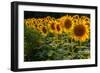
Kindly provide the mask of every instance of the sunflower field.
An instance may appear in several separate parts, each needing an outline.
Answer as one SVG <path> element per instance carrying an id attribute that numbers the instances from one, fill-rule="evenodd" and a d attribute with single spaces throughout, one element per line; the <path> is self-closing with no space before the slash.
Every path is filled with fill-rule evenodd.
<path id="1" fill-rule="evenodd" d="M 83 15 L 71 15 L 67 14 L 67 15 L 62 16 L 58 18 L 53 17 L 49 16 L 38 18 L 34 18 L 36 17 L 24 19 L 24 61 L 39 61 L 56 60 L 66 60 L 83 59 L 89 59 L 90 57 L 90 17 Z"/>

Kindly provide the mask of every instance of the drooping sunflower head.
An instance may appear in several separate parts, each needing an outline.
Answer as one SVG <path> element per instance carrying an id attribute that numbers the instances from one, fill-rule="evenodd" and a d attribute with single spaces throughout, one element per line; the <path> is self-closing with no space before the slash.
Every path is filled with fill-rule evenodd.
<path id="1" fill-rule="evenodd" d="M 73 29 L 73 32 L 72 37 L 74 40 L 83 42 L 87 40 L 89 37 L 89 27 L 88 29 L 87 25 L 83 24 L 77 24 L 79 25 L 75 25 Z"/>

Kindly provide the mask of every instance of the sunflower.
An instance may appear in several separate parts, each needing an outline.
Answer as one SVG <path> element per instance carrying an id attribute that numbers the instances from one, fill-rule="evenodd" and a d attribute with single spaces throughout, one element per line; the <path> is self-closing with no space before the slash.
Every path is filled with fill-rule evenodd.
<path id="1" fill-rule="evenodd" d="M 62 21 L 62 25 L 64 29 L 62 30 L 65 32 L 70 32 L 72 28 L 73 24 L 72 19 L 72 17 L 67 15 L 68 16 L 66 16 L 62 18 L 63 20 Z"/>
<path id="2" fill-rule="evenodd" d="M 72 20 L 73 24 L 74 25 L 78 24 L 79 20 L 79 15 L 75 15 L 71 18 L 73 18 L 73 22 Z"/>
<path id="3" fill-rule="evenodd" d="M 62 32 L 62 27 L 60 23 L 58 22 L 56 22 L 56 24 L 55 29 L 56 29 L 55 33 L 57 34 L 61 34 Z"/>
<path id="4" fill-rule="evenodd" d="M 52 18 L 49 16 L 45 17 L 44 17 L 43 21 L 46 23 L 48 23 Z"/>
<path id="5" fill-rule="evenodd" d="M 43 36 L 47 36 L 48 32 L 47 27 L 45 26 L 41 26 L 41 32 Z"/>
<path id="6" fill-rule="evenodd" d="M 90 38 L 89 37 L 89 29 L 87 25 L 83 24 L 77 24 L 79 25 L 75 25 L 73 28 L 73 30 L 72 34 L 73 32 L 72 37 L 74 40 L 83 42 L 87 40 L 86 39 Z"/>
<path id="7" fill-rule="evenodd" d="M 30 19 L 31 28 L 35 29 L 35 18 L 31 18 L 33 19 Z"/>
<path id="8" fill-rule="evenodd" d="M 25 19 L 24 22 L 26 26 L 30 28 L 33 27 L 33 24 L 31 19 Z"/>
<path id="9" fill-rule="evenodd" d="M 79 19 L 79 15 L 75 15 L 74 14 L 73 19 Z"/>
<path id="10" fill-rule="evenodd" d="M 55 33 L 56 29 L 56 26 L 55 21 L 50 21 L 48 24 L 48 28 L 51 33 Z"/>
<path id="11" fill-rule="evenodd" d="M 87 16 L 81 16 L 81 19 L 84 20 L 88 18 Z"/>
<path id="12" fill-rule="evenodd" d="M 82 17 L 81 18 L 83 23 L 84 21 L 84 24 L 89 26 L 90 28 L 90 18 L 85 16 L 84 16 Z"/>
<path id="13" fill-rule="evenodd" d="M 41 23 L 43 19 L 42 18 L 38 18 L 38 21 Z"/>

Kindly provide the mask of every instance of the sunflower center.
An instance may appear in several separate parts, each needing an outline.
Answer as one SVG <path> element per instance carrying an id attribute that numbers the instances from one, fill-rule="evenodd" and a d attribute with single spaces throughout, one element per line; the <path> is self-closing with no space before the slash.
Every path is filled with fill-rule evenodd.
<path id="1" fill-rule="evenodd" d="M 65 28 L 68 29 L 72 26 L 72 24 L 71 20 L 67 19 L 64 24 Z"/>
<path id="2" fill-rule="evenodd" d="M 86 30 L 84 26 L 85 25 L 76 25 L 74 28 L 74 34 L 77 36 L 83 36 L 85 34 Z"/>
<path id="3" fill-rule="evenodd" d="M 61 26 L 57 25 L 57 31 L 60 31 L 60 27 Z"/>
<path id="4" fill-rule="evenodd" d="M 55 29 L 54 22 L 53 24 L 52 22 L 51 27 L 54 31 Z"/>
<path id="5" fill-rule="evenodd" d="M 47 31 L 45 27 L 42 28 L 44 29 L 42 29 L 45 34 Z"/>

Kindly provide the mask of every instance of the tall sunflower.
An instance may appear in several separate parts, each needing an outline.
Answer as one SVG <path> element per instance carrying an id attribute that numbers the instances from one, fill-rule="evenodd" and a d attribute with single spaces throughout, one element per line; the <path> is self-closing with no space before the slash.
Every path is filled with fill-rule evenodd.
<path id="1" fill-rule="evenodd" d="M 55 21 L 50 21 L 48 24 L 48 28 L 51 33 L 55 33 L 56 29 L 56 26 Z"/>
<path id="2" fill-rule="evenodd" d="M 41 26 L 41 32 L 43 36 L 47 36 L 48 32 L 48 30 L 46 26 Z"/>
<path id="3" fill-rule="evenodd" d="M 83 21 L 84 23 L 84 24 L 88 25 L 90 28 L 90 18 L 86 16 L 81 16 L 82 23 Z"/>
<path id="4" fill-rule="evenodd" d="M 56 29 L 55 33 L 58 34 L 62 34 L 62 27 L 60 23 L 61 22 L 56 22 L 56 24 L 55 29 Z"/>
<path id="5" fill-rule="evenodd" d="M 61 24 L 63 27 L 63 31 L 66 32 L 70 32 L 72 28 L 73 24 L 72 19 L 72 17 L 67 15 L 61 18 Z"/>
<path id="6" fill-rule="evenodd" d="M 75 25 L 73 28 L 72 34 L 72 38 L 77 41 L 83 42 L 87 40 L 86 39 L 90 38 L 89 37 L 89 29 L 87 25 L 83 24 L 77 24 L 79 25 Z"/>
<path id="7" fill-rule="evenodd" d="M 79 15 L 74 15 L 73 17 L 72 15 L 73 21 L 72 20 L 73 24 L 74 25 L 75 25 L 79 23 Z"/>
<path id="8" fill-rule="evenodd" d="M 44 22 L 47 23 L 50 21 L 51 21 L 52 18 L 49 16 L 48 16 L 44 18 Z"/>
<path id="9" fill-rule="evenodd" d="M 24 23 L 27 27 L 32 28 L 34 27 L 33 22 L 33 20 L 29 18 L 30 19 L 26 19 L 25 18 Z"/>
<path id="10" fill-rule="evenodd" d="M 73 19 L 79 19 L 79 15 L 75 15 L 74 14 Z"/>
<path id="11" fill-rule="evenodd" d="M 85 16 L 81 16 L 82 21 L 83 20 L 87 20 L 85 21 L 89 20 L 89 17 Z"/>

